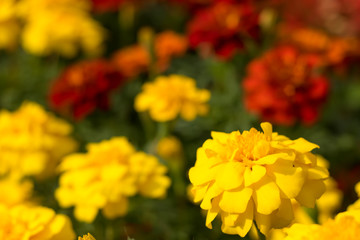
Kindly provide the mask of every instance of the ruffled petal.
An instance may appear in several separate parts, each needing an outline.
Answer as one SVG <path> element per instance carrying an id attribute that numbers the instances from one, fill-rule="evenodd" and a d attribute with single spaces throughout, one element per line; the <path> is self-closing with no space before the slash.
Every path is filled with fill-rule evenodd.
<path id="1" fill-rule="evenodd" d="M 279 207 L 281 203 L 280 197 L 280 193 L 279 189 L 276 184 L 270 177 L 266 176 L 262 179 L 262 180 L 252 186 L 253 190 L 254 190 L 253 194 L 253 198 L 255 203 L 257 212 L 261 213 L 262 214 L 269 214 L 271 213 Z"/>
<path id="2" fill-rule="evenodd" d="M 250 188 L 244 188 L 240 190 L 228 191 L 224 191 L 220 200 L 219 205 L 222 210 L 226 212 L 233 213 L 243 213 L 247 208 L 248 203 L 251 197 L 253 190 Z"/>

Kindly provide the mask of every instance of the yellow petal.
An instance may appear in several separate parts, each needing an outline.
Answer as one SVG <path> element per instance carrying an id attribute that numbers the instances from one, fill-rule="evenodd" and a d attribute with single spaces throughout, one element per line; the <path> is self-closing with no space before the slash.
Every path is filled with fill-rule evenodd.
<path id="1" fill-rule="evenodd" d="M 258 165 L 255 165 L 251 168 L 253 169 L 247 168 L 245 169 L 244 176 L 244 183 L 245 187 L 247 187 L 259 181 L 266 173 L 266 168 L 262 166 Z"/>
<path id="2" fill-rule="evenodd" d="M 253 198 L 255 202 L 257 212 L 261 213 L 262 214 L 269 214 L 271 213 L 278 208 L 279 208 L 281 202 L 280 197 L 280 192 L 275 182 L 269 177 L 265 175 L 263 179 L 257 183 L 253 185 Z"/>
<path id="3" fill-rule="evenodd" d="M 219 166 L 218 172 L 216 177 L 216 181 L 219 186 L 224 190 L 230 190 L 238 187 L 242 184 L 243 180 L 243 174 L 245 169 L 244 168 L 242 163 L 236 162 L 229 162 Z"/>
<path id="4" fill-rule="evenodd" d="M 199 202 L 203 199 L 208 188 L 209 183 L 205 185 L 197 187 L 193 187 L 191 190 L 193 195 L 194 195 L 194 199 L 192 200 L 196 203 Z"/>
<path id="5" fill-rule="evenodd" d="M 233 213 L 243 213 L 246 209 L 249 201 L 253 192 L 251 188 L 244 188 L 240 190 L 226 191 L 225 190 L 223 194 L 222 195 L 219 205 L 222 210 L 226 212 Z"/>
<path id="6" fill-rule="evenodd" d="M 238 214 L 238 218 L 233 225 L 235 226 L 230 226 L 223 223 L 221 227 L 221 228 L 224 233 L 231 234 L 237 234 L 243 237 L 248 233 L 252 225 L 253 221 L 253 212 L 254 205 L 253 201 L 250 201 L 247 208 L 245 212 L 241 214 Z"/>
<path id="7" fill-rule="evenodd" d="M 212 229 L 212 225 L 211 223 L 215 218 L 219 212 L 220 211 L 219 204 L 220 196 L 215 198 L 214 198 L 212 202 L 212 207 L 208 210 L 206 220 L 206 226 L 210 229 Z"/>
<path id="8" fill-rule="evenodd" d="M 303 138 L 298 138 L 298 139 L 291 141 L 288 142 L 292 142 L 289 146 L 289 148 L 293 149 L 301 153 L 306 153 L 311 151 L 315 148 L 319 148 L 320 147 L 316 144 L 312 143 L 308 141 Z"/>
<path id="9" fill-rule="evenodd" d="M 329 177 L 329 173 L 327 169 L 323 167 L 317 166 L 313 167 L 308 168 L 308 178 L 311 179 L 325 179 Z"/>
<path id="10" fill-rule="evenodd" d="M 295 154 L 290 153 L 286 153 L 282 152 L 281 153 L 277 153 L 268 155 L 253 162 L 259 165 L 266 164 L 268 165 L 273 164 L 279 159 L 288 159 L 290 160 L 295 159 Z"/>
<path id="11" fill-rule="evenodd" d="M 282 228 L 286 227 L 293 221 L 294 217 L 294 213 L 292 204 L 290 200 L 288 199 L 281 199 L 281 204 L 279 210 L 273 213 L 271 222 L 272 222 L 272 227 L 277 228 Z"/>
<path id="12" fill-rule="evenodd" d="M 209 210 L 212 206 L 211 200 L 221 194 L 224 191 L 215 183 L 210 184 L 208 189 L 200 206 L 202 209 Z"/>
<path id="13" fill-rule="evenodd" d="M 302 205 L 306 207 L 313 208 L 314 208 L 316 199 L 320 198 L 323 193 L 324 193 L 326 188 L 324 182 L 321 180 L 309 180 L 304 183 L 304 184 L 302 189 L 298 195 L 295 199 Z"/>
<path id="14" fill-rule="evenodd" d="M 216 174 L 219 167 L 215 167 L 210 169 L 202 167 L 200 167 L 194 166 L 196 167 L 192 167 L 189 171 L 189 178 L 191 183 L 196 186 L 201 185 L 205 183 L 207 183 L 213 180 L 214 180 Z"/>
<path id="15" fill-rule="evenodd" d="M 271 228 L 271 215 L 265 215 L 260 213 L 256 211 L 255 212 L 255 218 L 256 224 L 261 233 L 264 233 L 262 234 L 267 235 L 268 232 Z"/>
<path id="16" fill-rule="evenodd" d="M 265 135 L 265 136 L 270 138 L 271 139 L 273 128 L 272 130 L 272 125 L 268 122 L 264 122 L 260 124 L 261 128 L 262 128 Z"/>
<path id="17" fill-rule="evenodd" d="M 226 144 L 229 137 L 229 134 L 227 133 L 212 131 L 211 134 L 212 138 L 217 141 L 223 144 Z"/>
<path id="18" fill-rule="evenodd" d="M 305 173 L 301 167 L 297 167 L 293 165 L 293 161 L 285 160 L 278 160 L 276 163 L 267 167 L 268 172 L 271 177 L 275 182 L 285 196 L 290 199 L 296 197 L 299 193 L 304 183 L 305 177 Z"/>

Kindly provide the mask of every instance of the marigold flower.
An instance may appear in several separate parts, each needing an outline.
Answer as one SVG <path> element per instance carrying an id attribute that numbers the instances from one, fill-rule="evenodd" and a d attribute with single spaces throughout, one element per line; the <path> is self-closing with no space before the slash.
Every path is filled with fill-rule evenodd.
<path id="1" fill-rule="evenodd" d="M 218 214 L 222 220 L 222 232 L 230 234 L 237 234 L 243 237 L 248 233 L 254 221 L 262 233 L 266 234 L 272 228 L 279 228 L 287 226 L 294 219 L 291 200 L 295 200 L 305 207 L 314 207 L 315 202 L 325 191 L 324 179 L 328 177 L 328 171 L 317 164 L 316 156 L 310 151 L 318 146 L 302 138 L 292 140 L 273 131 L 270 123 L 262 123 L 261 126 L 264 132 L 260 132 L 253 128 L 249 131 L 240 132 L 236 131 L 230 133 L 212 132 L 212 139 L 208 139 L 198 151 L 195 166 L 190 169 L 189 174 L 190 180 L 193 185 L 194 201 L 201 202 L 200 208 L 208 211 L 205 225 L 211 229 L 211 223 Z"/>
<path id="2" fill-rule="evenodd" d="M 0 205 L 0 214 L 1 218 L 0 223 L 0 238 L 9 240 L 16 239 L 29 239 L 44 240 L 75 239 L 75 235 L 73 231 L 70 219 L 66 216 L 61 214 L 57 214 L 51 209 L 44 207 L 31 207 L 23 205 L 19 205 L 12 208 L 9 208 L 3 205 Z"/>
<path id="3" fill-rule="evenodd" d="M 32 54 L 41 55 L 46 55 L 55 53 L 67 57 L 74 57 L 81 49 L 87 54 L 92 56 L 102 54 L 105 30 L 95 21 L 91 17 L 89 13 L 90 9 L 87 1 L 79 1 L 59 0 L 55 1 L 43 0 L 25 0 L 20 3 L 20 7 L 21 16 L 24 18 L 25 24 L 22 37 L 23 47 Z"/>
<path id="4" fill-rule="evenodd" d="M 243 82 L 245 94 L 245 104 L 248 110 L 260 115 L 262 119 L 281 124 L 291 125 L 297 120 L 299 120 L 306 124 L 312 124 L 318 119 L 319 112 L 325 101 L 328 94 L 329 86 L 328 80 L 323 76 L 315 72 L 320 65 L 317 57 L 313 55 L 301 54 L 296 48 L 289 46 L 280 46 L 267 52 L 261 57 L 252 61 L 248 67 L 247 75 Z"/>
<path id="5" fill-rule="evenodd" d="M 161 139 L 160 140 L 157 145 L 156 150 L 157 154 L 162 158 L 166 160 L 170 160 L 177 159 L 181 158 L 182 154 L 182 145 L 180 141 L 180 140 L 173 136 L 169 136 Z"/>
<path id="6" fill-rule="evenodd" d="M 316 54 L 321 58 L 325 65 L 337 65 L 343 63 L 346 59 L 360 55 L 360 43 L 358 39 L 353 37 L 339 37 L 331 36 L 322 31 L 310 28 L 297 28 L 290 26 L 285 25 L 281 28 L 280 32 L 280 36 L 283 41 L 287 42 L 296 46 L 300 49 L 306 52 Z"/>
<path id="7" fill-rule="evenodd" d="M 4 174 L 8 173 L 23 176 L 34 175 L 43 177 L 52 175 L 60 159 L 67 154 L 75 150 L 77 146 L 76 142 L 69 136 L 72 132 L 72 128 L 69 124 L 47 112 L 38 104 L 30 102 L 25 102 L 18 110 L 12 113 L 5 110 L 0 111 L 0 166 L 1 164 L 0 174 Z"/>
<path id="8" fill-rule="evenodd" d="M 17 177 L 15 177 L 11 176 L 11 177 L 2 178 L 0 181 L 0 192 L 5 193 L 0 195 L 0 204 L 1 204 L 8 207 L 12 207 L 16 205 L 24 204 L 29 201 L 30 196 L 31 198 L 33 188 L 33 184 L 28 180 L 21 180 Z"/>
<path id="9" fill-rule="evenodd" d="M 128 197 L 139 193 L 147 197 L 158 198 L 163 197 L 170 182 L 169 178 L 165 176 L 166 168 L 158 163 L 157 158 L 141 153 L 136 153 L 134 148 L 125 137 L 115 137 L 110 140 L 86 145 L 88 152 L 84 154 L 79 153 L 67 156 L 60 166 L 60 170 L 64 172 L 60 178 L 60 186 L 56 191 L 55 195 L 61 206 L 66 207 L 75 206 L 74 214 L 77 219 L 86 222 L 92 222 L 95 218 L 99 209 L 102 209 L 104 215 L 108 218 L 114 218 L 126 214 L 128 206 Z"/>
<path id="10" fill-rule="evenodd" d="M 171 60 L 171 58 L 181 56 L 187 51 L 187 39 L 183 36 L 172 31 L 164 31 L 156 36 L 154 44 L 154 50 L 156 55 L 157 63 L 157 68 L 158 68 L 160 72 L 166 70 Z"/>
<path id="11" fill-rule="evenodd" d="M 120 86 L 125 80 L 122 75 L 107 62 L 105 60 L 97 59 L 99 60 L 82 61 L 68 67 L 64 71 L 54 82 L 50 91 L 50 102 L 52 107 L 63 114 L 72 116 L 77 120 L 81 119 L 92 112 L 97 108 L 105 110 L 109 108 L 109 93 Z"/>
<path id="12" fill-rule="evenodd" d="M 133 78 L 141 73 L 149 70 L 150 65 L 151 61 L 151 57 L 148 51 L 145 46 L 139 45 L 133 45 L 128 47 L 121 49 L 114 54 L 112 58 L 112 62 L 121 73 L 125 76 L 129 78 Z M 156 35 L 154 42 L 154 49 L 156 60 L 156 71 L 161 72 L 166 70 L 172 58 L 183 55 L 187 49 L 187 41 L 185 37 L 172 31 L 165 31 Z M 149 34 L 144 34 L 146 39 Z"/>
<path id="13" fill-rule="evenodd" d="M 0 3 L 0 49 L 14 49 L 16 46 L 18 41 L 18 37 L 20 32 L 20 25 L 17 19 L 16 14 L 16 2 L 13 0 L 2 0 Z"/>
<path id="14" fill-rule="evenodd" d="M 287 235 L 283 240 L 318 240 L 339 239 L 356 240 L 360 234 L 360 210 L 355 210 L 339 213 L 334 219 L 330 219 L 321 225 L 315 224 L 294 224 L 289 228 L 284 230 Z"/>
<path id="15" fill-rule="evenodd" d="M 148 70 L 150 63 L 150 56 L 146 49 L 139 45 L 134 45 L 122 49 L 118 51 L 114 54 L 112 58 L 112 62 L 116 67 L 124 76 L 128 78 L 132 78 L 143 72 Z"/>
<path id="16" fill-rule="evenodd" d="M 211 5 L 196 12 L 195 16 L 190 21 L 188 27 L 188 34 L 189 44 L 192 48 L 203 47 L 210 47 L 220 58 L 227 59 L 231 58 L 235 53 L 235 52 L 244 48 L 244 38 L 257 38 L 259 30 L 259 15 L 249 1 L 243 1 L 241 2 L 229 0 L 224 1 L 216 1 Z"/>
<path id="17" fill-rule="evenodd" d="M 205 115 L 208 111 L 208 107 L 207 103 L 210 98 L 210 91 L 203 89 L 197 89 L 195 80 L 181 75 L 171 75 L 167 77 L 163 76 L 157 77 L 154 82 L 146 83 L 143 86 L 143 91 L 136 96 L 135 103 L 135 109 L 139 112 L 149 111 L 151 118 L 156 121 L 163 122 L 173 120 L 179 115 L 184 119 L 188 121 L 195 119 L 197 115 Z"/>
<path id="18" fill-rule="evenodd" d="M 83 235 L 83 237 L 78 237 L 78 240 L 96 240 L 89 232 L 87 235 Z"/>

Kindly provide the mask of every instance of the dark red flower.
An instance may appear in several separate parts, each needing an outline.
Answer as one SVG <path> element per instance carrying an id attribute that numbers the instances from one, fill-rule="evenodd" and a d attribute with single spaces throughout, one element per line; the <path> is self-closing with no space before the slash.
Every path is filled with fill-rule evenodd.
<path id="1" fill-rule="evenodd" d="M 125 0 L 91 0 L 94 12 L 101 12 L 118 11 L 120 7 L 120 6 L 124 1 Z"/>
<path id="2" fill-rule="evenodd" d="M 259 27 L 258 22 L 259 16 L 251 2 L 247 1 L 217 0 L 210 6 L 198 11 L 188 25 L 188 33 L 189 43 L 192 48 L 209 48 L 217 54 L 221 59 L 228 59 L 232 57 L 235 52 L 244 48 L 244 38 L 257 38 L 259 31 Z"/>
<path id="3" fill-rule="evenodd" d="M 111 66 L 106 60 L 98 60 L 86 61 L 80 62 L 67 68 L 54 82 L 50 90 L 50 105 L 57 111 L 66 115 L 70 115 L 77 120 L 81 119 L 92 112 L 97 108 L 105 110 L 109 109 L 109 96 L 110 92 L 120 86 L 125 80 L 122 75 Z"/>
<path id="4" fill-rule="evenodd" d="M 295 48 L 291 46 L 280 46 L 267 52 L 261 57 L 252 61 L 249 65 L 247 75 L 243 82 L 245 94 L 245 104 L 248 110 L 260 115 L 263 120 L 275 123 L 289 125 L 298 120 L 306 124 L 311 124 L 315 122 L 319 116 L 319 112 L 327 97 L 329 88 L 329 83 L 327 79 L 316 71 L 321 65 L 321 61 L 316 55 L 302 54 Z"/>

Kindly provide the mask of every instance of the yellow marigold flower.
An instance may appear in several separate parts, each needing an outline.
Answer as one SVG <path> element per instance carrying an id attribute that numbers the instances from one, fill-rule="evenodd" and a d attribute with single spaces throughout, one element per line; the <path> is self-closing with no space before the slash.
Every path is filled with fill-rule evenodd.
<path id="1" fill-rule="evenodd" d="M 47 112 L 38 104 L 30 102 L 26 102 L 16 111 L 12 113 L 5 110 L 0 111 L 0 166 L 1 164 L 0 174 L 8 173 L 22 175 L 35 175 L 45 177 L 54 173 L 55 168 L 62 157 L 76 149 L 76 142 L 69 136 L 72 131 L 72 127 L 69 124 Z"/>
<path id="2" fill-rule="evenodd" d="M 180 140 L 173 136 L 169 136 L 161 139 L 158 143 L 156 149 L 157 154 L 162 158 L 166 160 L 176 160 L 181 158 L 182 156 L 182 145 L 180 141 Z"/>
<path id="3" fill-rule="evenodd" d="M 88 152 L 84 154 L 79 153 L 70 155 L 66 157 L 60 166 L 60 170 L 64 172 L 60 179 L 60 186 L 56 191 L 55 195 L 61 206 L 66 207 L 75 206 L 75 217 L 79 220 L 87 222 L 92 222 L 95 218 L 99 209 L 102 209 L 104 215 L 108 218 L 112 218 L 126 214 L 128 202 L 128 197 L 134 195 L 138 192 L 144 196 L 158 198 L 164 196 L 166 190 L 170 183 L 169 177 L 164 176 L 166 168 L 158 163 L 157 159 L 144 153 L 137 153 L 134 148 L 125 137 L 115 137 L 109 140 L 98 143 L 88 144 L 87 148 Z"/>
<path id="4" fill-rule="evenodd" d="M 156 78 L 154 82 L 146 83 L 143 86 L 143 91 L 136 96 L 135 103 L 135 109 L 139 112 L 149 111 L 151 117 L 156 121 L 163 122 L 173 120 L 179 115 L 184 119 L 188 121 L 195 119 L 197 115 L 203 115 L 207 114 L 209 108 L 207 103 L 210 98 L 210 91 L 203 89 L 197 89 L 195 80 L 181 75 L 170 75 L 169 77 L 161 76 Z"/>
<path id="5" fill-rule="evenodd" d="M 61 214 L 57 214 L 51 209 L 43 207 L 31 207 L 23 205 L 19 205 L 12 208 L 9 208 L 3 205 L 0 205 L 0 239 L 13 240 L 28 239 L 35 240 L 56 240 L 67 239 L 71 240 L 75 239 L 75 235 L 73 231 L 70 219 L 66 216 Z"/>
<path id="6" fill-rule="evenodd" d="M 287 235 L 284 239 L 287 240 L 319 240 L 338 239 L 355 240 L 359 238 L 360 234 L 360 210 L 353 210 L 351 211 L 343 212 L 338 214 L 335 219 L 331 219 L 327 220 L 324 224 L 320 225 L 316 224 L 294 224 L 289 228 L 284 230 Z"/>
<path id="7" fill-rule="evenodd" d="M 236 131 L 230 133 L 212 132 L 212 139 L 208 139 L 198 151 L 195 166 L 190 169 L 189 174 L 190 180 L 193 185 L 194 200 L 201 203 L 200 207 L 208 211 L 206 222 L 206 226 L 212 228 L 211 223 L 218 214 L 222 220 L 222 232 L 230 234 L 238 234 L 243 237 L 249 232 L 254 220 L 262 233 L 267 234 L 269 229 L 285 227 L 290 224 L 294 217 L 291 200 L 295 200 L 304 206 L 313 207 L 317 198 L 321 196 L 325 190 L 324 179 L 328 178 L 328 171 L 317 164 L 317 157 L 310 152 L 318 146 L 302 138 L 293 140 L 272 131 L 272 124 L 262 122 L 261 126 L 264 132 L 260 132 L 253 128 L 249 131 L 240 132 Z"/>
<path id="8" fill-rule="evenodd" d="M 20 26 L 18 21 L 16 17 L 16 2 L 13 0 L 1 0 L 0 3 L 0 49 L 13 49 L 17 44 L 18 40 L 18 36 L 20 32 Z"/>
<path id="9" fill-rule="evenodd" d="M 7 193 L 5 194 L 0 194 L 0 204 L 4 205 L 8 207 L 12 207 L 16 205 L 24 204 L 29 201 L 30 196 L 31 197 L 32 193 L 33 185 L 30 181 L 26 180 L 21 181 L 20 179 L 12 177 L 5 177 L 7 178 L 2 178 L 0 181 L 0 192 L 3 193 Z"/>
<path id="10" fill-rule="evenodd" d="M 20 15 L 24 18 L 25 24 L 22 36 L 22 41 L 24 48 L 32 54 L 41 55 L 46 55 L 54 53 L 60 54 L 66 57 L 72 57 L 78 53 L 80 47 L 87 55 L 98 55 L 103 51 L 104 30 L 97 22 L 92 19 L 89 12 L 90 10 L 89 2 L 85 1 L 80 1 L 58 0 L 54 1 L 48 0 L 25 0 L 20 3 L 19 9 Z"/>
<path id="11" fill-rule="evenodd" d="M 78 237 L 78 240 L 96 240 L 89 232 L 87 235 L 83 235 L 83 237 Z"/>

